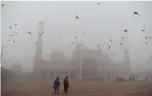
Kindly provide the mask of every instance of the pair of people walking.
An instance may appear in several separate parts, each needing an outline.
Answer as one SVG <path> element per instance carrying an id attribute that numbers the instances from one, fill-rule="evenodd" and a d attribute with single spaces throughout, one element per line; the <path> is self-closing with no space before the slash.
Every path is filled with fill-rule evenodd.
<path id="1" fill-rule="evenodd" d="M 59 94 L 60 82 L 60 81 L 58 76 L 54 82 L 53 89 L 54 87 L 55 94 Z M 63 81 L 64 89 L 64 93 L 67 94 L 68 93 L 69 83 L 68 77 L 66 76 Z"/>

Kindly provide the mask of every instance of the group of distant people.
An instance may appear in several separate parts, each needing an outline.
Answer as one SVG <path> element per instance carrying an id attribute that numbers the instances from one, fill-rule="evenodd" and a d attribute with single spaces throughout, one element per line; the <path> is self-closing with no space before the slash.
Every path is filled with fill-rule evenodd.
<path id="1" fill-rule="evenodd" d="M 59 94 L 60 82 L 60 80 L 58 76 L 54 82 L 53 88 L 55 92 L 55 94 Z M 69 83 L 68 76 L 66 76 L 63 81 L 64 89 L 64 93 L 67 94 L 68 93 Z"/>

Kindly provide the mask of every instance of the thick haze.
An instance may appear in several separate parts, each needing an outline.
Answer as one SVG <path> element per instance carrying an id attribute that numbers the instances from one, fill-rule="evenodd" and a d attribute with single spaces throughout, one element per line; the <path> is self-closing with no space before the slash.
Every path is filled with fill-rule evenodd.
<path id="1" fill-rule="evenodd" d="M 109 56 L 114 60 L 118 62 L 123 60 L 123 50 L 120 46 L 121 37 L 125 34 L 124 31 L 126 29 L 128 30 L 127 41 L 127 47 L 129 51 L 133 70 L 135 70 L 136 63 L 143 67 L 139 70 L 148 70 L 149 65 L 152 61 L 149 56 L 152 55 L 152 39 L 145 40 L 145 36 L 152 36 L 152 26 L 151 28 L 152 22 L 151 18 L 152 16 L 152 2 L 100 2 L 100 5 L 97 4 L 97 2 L 2 2 L 5 6 L 1 8 L 2 18 L 1 17 L 2 23 L 2 41 L 3 49 L 4 55 L 3 53 L 4 58 L 3 59 L 12 63 L 17 61 L 21 64 L 26 68 L 31 68 L 33 63 L 33 58 L 35 51 L 35 47 L 34 42 L 35 44 L 37 38 L 38 24 L 39 21 L 44 22 L 43 47 L 43 58 L 48 59 L 52 49 L 56 49 L 63 50 L 68 59 L 71 57 L 71 53 L 75 47 L 72 43 L 72 41 L 75 41 L 75 36 L 79 36 L 79 42 L 82 42 L 89 48 L 97 49 L 97 44 L 101 44 L 100 45 L 103 50 L 103 53 Z M 110 37 L 112 40 L 111 44 L 112 46 L 110 50 L 108 50 L 108 47 Z M 137 11 L 140 15 L 134 15 L 132 11 Z M 18 34 L 14 36 L 8 36 L 14 33 L 18 32 Z M 7 40 L 15 40 L 15 43 L 9 42 Z M 29 31 L 32 32 L 32 36 L 28 34 Z M 79 19 L 74 18 L 78 14 Z M 15 28 L 14 24 L 18 24 Z M 10 30 L 9 26 L 13 26 Z M 145 28 L 145 32 L 141 31 Z M 63 36 L 63 40 L 59 39 Z M 144 44 L 147 40 L 148 44 Z M 117 54 L 114 56 L 111 54 Z M 84 31 L 85 33 L 81 32 Z"/>

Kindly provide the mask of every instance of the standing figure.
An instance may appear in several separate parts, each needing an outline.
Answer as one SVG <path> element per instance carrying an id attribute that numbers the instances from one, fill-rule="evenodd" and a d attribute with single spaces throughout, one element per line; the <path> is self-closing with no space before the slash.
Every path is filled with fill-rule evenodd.
<path id="1" fill-rule="evenodd" d="M 68 93 L 69 81 L 67 76 L 66 76 L 63 82 L 64 86 L 64 93 L 67 94 Z"/>
<path id="2" fill-rule="evenodd" d="M 58 76 L 54 82 L 53 89 L 54 87 L 55 93 L 55 94 L 59 94 L 59 90 L 60 84 L 59 78 Z"/>

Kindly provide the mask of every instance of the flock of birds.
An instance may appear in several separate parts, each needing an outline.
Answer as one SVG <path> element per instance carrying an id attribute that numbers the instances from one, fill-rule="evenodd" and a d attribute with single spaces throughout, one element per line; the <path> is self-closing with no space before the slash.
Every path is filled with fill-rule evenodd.
<path id="1" fill-rule="evenodd" d="M 103 51 L 101 48 L 100 44 L 98 44 L 96 45 L 99 50 L 102 51 Z M 138 16 L 140 14 L 136 11 L 133 11 L 133 14 Z M 14 26 L 9 26 L 9 29 L 13 29 L 11 28 L 18 26 L 18 24 L 14 24 Z M 145 39 L 148 40 L 146 39 L 152 39 L 152 36 L 146 36 Z M 77 15 L 75 15 L 75 19 L 78 20 L 81 18 Z M 19 34 L 17 32 L 15 34 L 11 34 L 8 36 L 13 36 Z M 126 33 L 127 35 L 128 31 L 127 29 L 126 29 L 124 29 L 124 33 Z M 110 50 L 112 46 L 110 45 L 108 45 L 108 50 Z M 27 34 L 32 35 L 32 32 L 27 32 Z M 77 41 L 79 37 L 77 36 L 74 37 Z M 62 40 L 65 38 L 62 37 L 58 37 Z M 80 46 L 83 44 L 80 44 L 76 46 L 77 49 L 79 45 Z M 42 33 L 38 35 L 43 35 L 44 32 L 40 32 Z M 4 4 L 1 4 L 1 7 L 4 7 Z M 121 47 L 123 45 L 121 41 L 120 44 Z M 145 29 L 143 29 L 142 32 L 145 32 Z M 110 42 L 112 42 L 112 39 L 109 39 Z M 13 43 L 15 43 L 15 40 L 12 40 Z M 98 5 L 100 5 L 99 1 L 97 4 Z M 73 44 L 75 44 L 74 40 L 72 43 Z M 146 42 L 145 44 L 149 44 L 148 43 L 146 40 Z M 124 39 L 124 37 L 121 37 L 121 39 Z M 11 42 L 11 40 L 8 40 L 8 42 Z M 85 33 L 83 30 L 82 33 Z M 39 24 L 41 23 L 43 22 L 39 22 Z M 117 54 L 112 54 L 115 55 Z"/>

